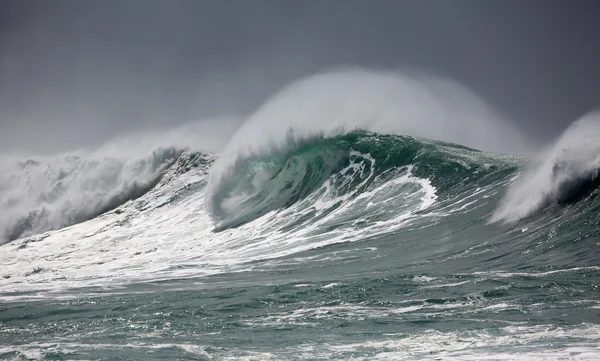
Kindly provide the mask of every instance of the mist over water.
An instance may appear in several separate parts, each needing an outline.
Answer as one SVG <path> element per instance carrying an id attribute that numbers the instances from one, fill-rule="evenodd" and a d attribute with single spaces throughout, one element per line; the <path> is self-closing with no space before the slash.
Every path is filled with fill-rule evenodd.
<path id="1" fill-rule="evenodd" d="M 285 137 L 291 128 L 297 138 L 306 137 L 319 132 L 325 134 L 359 128 L 388 133 L 400 133 L 462 144 L 488 151 L 523 153 L 535 149 L 535 144 L 529 144 L 517 127 L 507 119 L 503 119 L 494 109 L 475 94 L 457 82 L 428 74 L 408 71 L 374 70 L 355 68 L 340 68 L 304 78 L 290 84 L 272 96 L 251 115 L 232 140 L 229 148 L 247 148 L 256 152 L 261 145 L 287 141 Z"/>

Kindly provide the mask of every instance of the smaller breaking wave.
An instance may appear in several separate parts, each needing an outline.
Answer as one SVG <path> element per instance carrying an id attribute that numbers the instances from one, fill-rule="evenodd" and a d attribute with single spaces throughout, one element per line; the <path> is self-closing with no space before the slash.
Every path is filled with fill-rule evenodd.
<path id="1" fill-rule="evenodd" d="M 139 157 L 122 156 L 106 156 L 96 153 L 74 154 L 52 157 L 44 157 L 18 162 L 3 161 L 3 172 L 0 177 L 0 243 L 49 230 L 60 228 L 88 220 L 141 196 L 151 189 L 159 182 L 164 171 L 176 161 L 182 151 L 172 147 L 161 147 Z"/>
<path id="2" fill-rule="evenodd" d="M 12 154 L 0 154 L 0 244 L 23 237 L 68 226 L 88 220 L 120 206 L 130 200 L 137 199 L 155 187 L 160 187 L 163 177 L 177 177 L 188 170 L 206 162 L 212 163 L 214 159 L 206 154 L 219 152 L 239 121 L 236 117 L 222 117 L 211 119 L 202 119 L 170 129 L 156 130 L 148 129 L 132 134 L 121 135 L 94 149 L 86 149 L 62 154 L 30 157 Z M 165 171 L 171 168 L 175 173 Z"/>
<path id="3" fill-rule="evenodd" d="M 521 174 L 509 188 L 501 204 L 492 216 L 491 221 L 511 223 L 530 216 L 543 209 L 554 205 L 576 203 L 590 194 L 600 185 L 599 171 L 600 167 L 600 113 L 592 113 L 582 118 L 569 127 L 557 141 L 551 149 L 547 150 L 533 167 Z"/>

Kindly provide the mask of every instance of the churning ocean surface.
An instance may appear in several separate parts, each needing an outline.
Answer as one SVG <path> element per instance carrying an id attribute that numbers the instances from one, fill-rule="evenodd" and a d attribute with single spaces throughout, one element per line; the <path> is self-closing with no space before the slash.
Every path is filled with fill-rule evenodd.
<path id="1" fill-rule="evenodd" d="M 268 128 L 242 127 L 223 153 L 213 154 L 174 145 L 157 147 L 142 155 L 98 151 L 4 161 L 0 182 L 0 360 L 553 360 L 597 360 L 600 356 L 600 204 L 597 172 L 600 166 L 600 117 L 592 115 L 575 123 L 540 157 L 484 152 L 459 144 L 360 127 L 301 133 L 294 123 L 284 128 L 279 143 L 265 140 L 240 149 L 241 138 L 255 139 Z"/>

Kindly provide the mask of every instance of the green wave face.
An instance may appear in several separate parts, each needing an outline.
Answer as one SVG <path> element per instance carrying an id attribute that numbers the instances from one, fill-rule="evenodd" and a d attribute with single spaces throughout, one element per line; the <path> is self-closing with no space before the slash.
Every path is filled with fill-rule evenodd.
<path id="1" fill-rule="evenodd" d="M 295 206 L 310 209 L 326 208 L 325 213 L 332 212 L 358 197 L 368 198 L 367 194 L 388 185 L 385 193 L 388 198 L 397 198 L 400 193 L 405 200 L 411 194 L 418 195 L 426 187 L 438 197 L 445 197 L 452 193 L 465 191 L 469 186 L 479 186 L 512 173 L 517 166 L 500 156 L 495 156 L 457 145 L 396 135 L 387 135 L 358 131 L 332 138 L 316 137 L 287 152 L 275 152 L 263 156 L 240 160 L 232 173 L 222 181 L 216 193 L 212 195 L 215 208 L 212 215 L 217 225 L 216 230 L 222 230 L 249 222 L 270 212 Z M 383 196 L 376 191 L 372 197 Z M 355 214 L 358 219 L 362 214 Z"/>

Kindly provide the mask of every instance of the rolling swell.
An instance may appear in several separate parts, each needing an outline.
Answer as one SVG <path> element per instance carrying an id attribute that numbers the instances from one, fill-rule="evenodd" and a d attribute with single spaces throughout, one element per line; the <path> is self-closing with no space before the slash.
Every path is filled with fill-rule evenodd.
<path id="1" fill-rule="evenodd" d="M 501 178 L 515 171 L 516 167 L 509 165 L 492 155 L 462 146 L 406 136 L 383 134 L 364 131 L 356 131 L 332 137 L 317 136 L 282 151 L 274 150 L 270 153 L 239 158 L 231 172 L 207 194 L 210 214 L 216 224 L 215 232 L 238 226 L 271 212 L 290 207 L 301 201 L 303 207 L 319 207 L 327 203 L 328 213 L 347 202 L 403 177 L 408 177 L 406 182 L 414 185 L 422 181 L 432 186 L 437 197 L 445 197 L 461 188 L 461 193 L 468 187 L 481 186 L 481 182 L 491 181 L 488 176 L 492 173 Z M 401 189 L 403 185 L 397 184 L 396 188 Z M 420 184 L 414 191 L 422 189 Z"/>

